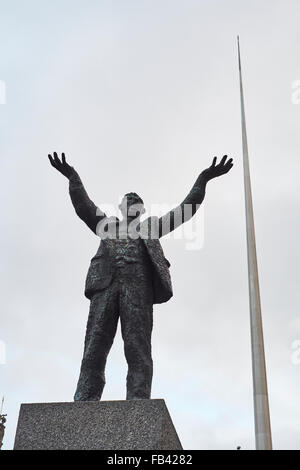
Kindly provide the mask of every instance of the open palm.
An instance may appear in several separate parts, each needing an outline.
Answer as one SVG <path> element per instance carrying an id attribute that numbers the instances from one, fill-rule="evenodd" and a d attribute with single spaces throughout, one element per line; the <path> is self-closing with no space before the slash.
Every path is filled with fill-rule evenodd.
<path id="1" fill-rule="evenodd" d="M 220 176 L 229 172 L 233 165 L 233 159 L 231 158 L 227 160 L 227 155 L 224 155 L 219 164 L 216 164 L 217 160 L 217 157 L 214 157 L 213 161 L 211 166 L 203 171 L 202 174 L 205 178 L 208 181 L 216 177 Z"/>
<path id="2" fill-rule="evenodd" d="M 71 176 L 75 169 L 66 162 L 65 154 L 63 152 L 62 154 L 61 161 L 59 158 L 56 152 L 54 152 L 53 157 L 49 153 L 48 157 L 50 162 L 53 167 L 61 173 L 68 178 Z"/>

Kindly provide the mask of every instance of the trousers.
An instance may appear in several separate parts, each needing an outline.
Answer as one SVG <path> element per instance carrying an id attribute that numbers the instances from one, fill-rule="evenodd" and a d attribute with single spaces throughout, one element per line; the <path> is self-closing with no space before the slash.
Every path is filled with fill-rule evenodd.
<path id="1" fill-rule="evenodd" d="M 86 331 L 83 356 L 79 378 L 74 398 L 75 401 L 87 401 L 100 400 L 105 384 L 105 368 L 108 354 L 111 348 L 116 333 L 119 317 L 120 319 L 122 336 L 124 343 L 124 351 L 128 367 L 126 384 L 127 390 L 126 399 L 149 399 L 151 395 L 151 389 L 153 370 L 153 365 L 151 351 L 151 337 L 153 325 L 153 297 L 152 280 L 140 270 L 137 275 L 135 265 L 131 265 L 130 269 L 126 268 L 120 270 L 108 287 L 102 291 L 96 293 L 91 299 L 90 308 Z"/>

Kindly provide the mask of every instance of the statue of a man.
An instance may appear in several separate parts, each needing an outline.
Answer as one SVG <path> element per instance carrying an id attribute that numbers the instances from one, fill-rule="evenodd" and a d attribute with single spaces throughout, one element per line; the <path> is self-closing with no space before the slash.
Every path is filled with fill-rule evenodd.
<path id="1" fill-rule="evenodd" d="M 3 439 L 5 430 L 6 416 L 8 415 L 4 414 L 0 414 L 0 450 L 1 450 L 3 443 Z"/>
<path id="2" fill-rule="evenodd" d="M 145 211 L 142 199 L 135 193 L 129 193 L 124 196 L 119 207 L 122 215 L 122 220 L 106 216 L 90 199 L 77 172 L 67 163 L 64 153 L 60 159 L 55 152 L 53 156 L 49 155 L 51 165 L 68 178 L 70 196 L 76 213 L 101 240 L 98 251 L 92 259 L 86 280 L 85 294 L 90 300 L 90 308 L 86 331 L 84 350 L 80 374 L 74 400 L 85 401 L 100 400 L 105 383 L 105 368 L 107 357 L 113 342 L 119 318 L 128 368 L 126 399 L 150 399 L 153 367 L 151 352 L 151 337 L 153 321 L 153 304 L 167 302 L 173 294 L 169 270 L 170 263 L 165 258 L 159 239 L 191 218 L 196 212 L 204 198 L 207 181 L 229 172 L 233 165 L 232 160 L 224 156 L 218 165 L 216 156 L 210 167 L 201 172 L 188 195 L 180 205 L 161 217 L 150 217 L 141 222 L 140 217 Z"/>

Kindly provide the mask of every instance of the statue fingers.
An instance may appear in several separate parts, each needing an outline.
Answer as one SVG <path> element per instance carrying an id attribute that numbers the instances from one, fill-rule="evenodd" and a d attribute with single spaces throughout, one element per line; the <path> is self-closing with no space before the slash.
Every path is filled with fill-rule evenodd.
<path id="1" fill-rule="evenodd" d="M 215 167 L 216 165 L 217 159 L 216 155 L 213 159 L 212 165 L 210 166 Z"/>
<path id="2" fill-rule="evenodd" d="M 226 156 L 225 154 L 221 160 L 219 165 L 222 166 L 225 164 L 227 158 L 227 154 Z"/>
<path id="3" fill-rule="evenodd" d="M 55 162 L 58 166 L 61 165 L 61 162 L 57 154 L 57 152 L 55 152 L 53 153 Z"/>
<path id="4" fill-rule="evenodd" d="M 49 153 L 48 156 L 50 163 L 53 167 L 56 167 L 55 162 L 51 155 Z"/>

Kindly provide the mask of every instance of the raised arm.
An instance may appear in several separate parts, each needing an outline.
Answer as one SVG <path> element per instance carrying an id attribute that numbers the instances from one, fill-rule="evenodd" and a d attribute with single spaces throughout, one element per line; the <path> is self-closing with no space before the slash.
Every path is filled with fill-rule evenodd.
<path id="1" fill-rule="evenodd" d="M 222 159 L 218 165 L 217 163 L 217 157 L 214 158 L 211 166 L 201 172 L 191 190 L 181 204 L 164 215 L 159 218 L 159 237 L 161 237 L 172 231 L 193 217 L 203 201 L 205 196 L 206 185 L 208 181 L 216 177 L 220 176 L 229 172 L 233 165 L 233 161 L 231 157 L 228 161 L 226 154 Z"/>
<path id="2" fill-rule="evenodd" d="M 83 220 L 94 233 L 96 233 L 97 224 L 107 216 L 91 201 L 78 174 L 73 167 L 66 162 L 65 154 L 62 153 L 61 161 L 58 157 L 56 152 L 54 152 L 53 157 L 48 155 L 51 165 L 69 180 L 69 191 L 72 203 L 78 216 Z"/>

